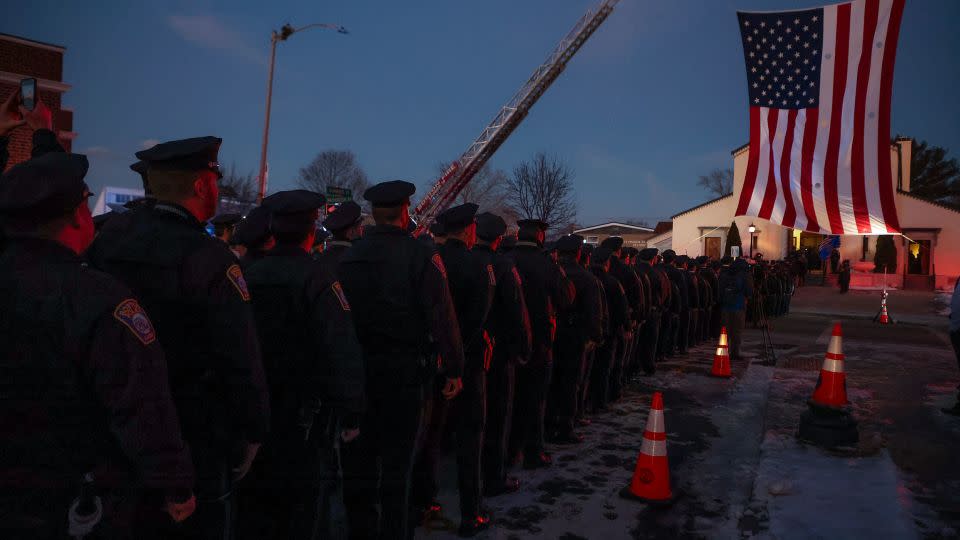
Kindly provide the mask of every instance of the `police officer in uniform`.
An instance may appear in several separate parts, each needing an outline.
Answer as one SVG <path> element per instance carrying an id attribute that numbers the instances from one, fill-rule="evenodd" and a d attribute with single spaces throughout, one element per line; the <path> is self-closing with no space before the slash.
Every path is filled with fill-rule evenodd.
<path id="1" fill-rule="evenodd" d="M 329 214 L 323 223 L 324 228 L 331 232 L 332 238 L 328 239 L 323 254 L 318 258 L 335 270 L 338 267 L 342 256 L 352 244 L 352 242 L 361 236 L 362 218 L 360 206 L 351 200 L 338 206 L 335 211 Z"/>
<path id="2" fill-rule="evenodd" d="M 108 222 L 89 250 L 88 257 L 93 266 L 116 277 L 133 289 L 154 321 L 167 358 L 171 391 L 179 414 L 185 440 L 190 446 L 197 475 L 198 510 L 176 534 L 191 538 L 232 538 L 235 515 L 233 487 L 248 471 L 269 428 L 269 403 L 250 297 L 241 268 L 226 245 L 206 234 L 203 223 L 214 215 L 218 201 L 217 180 L 221 177 L 216 157 L 222 140 L 215 137 L 201 137 L 163 143 L 137 153 L 137 157 L 149 163 L 148 179 L 157 204 L 140 207 Z"/>
<path id="3" fill-rule="evenodd" d="M 584 378 L 587 355 L 602 339 L 602 306 L 600 300 L 600 290 L 596 279 L 578 263 L 584 239 L 578 235 L 569 235 L 558 239 L 557 248 L 560 264 L 575 289 L 574 302 L 559 312 L 557 328 L 557 357 L 555 362 L 550 411 L 551 429 L 550 438 L 552 442 L 563 444 L 581 443 L 584 435 L 574 432 L 574 424 L 578 414 L 578 399 L 581 387 L 585 384 Z"/>
<path id="4" fill-rule="evenodd" d="M 261 205 L 252 209 L 247 215 L 235 228 L 233 239 L 234 243 L 242 248 L 239 259 L 241 267 L 245 269 L 255 262 L 263 258 L 275 245 L 275 240 L 271 230 L 272 218 L 271 211 Z"/>
<path id="5" fill-rule="evenodd" d="M 487 417 L 482 458 L 484 496 L 492 497 L 517 491 L 521 487 L 517 478 L 507 476 L 506 464 L 508 439 L 512 418 L 517 365 L 526 365 L 532 348 L 530 322 L 519 274 L 512 260 L 497 251 L 507 230 L 506 223 L 501 217 L 491 213 L 480 213 L 476 219 L 477 242 L 472 252 L 484 262 L 493 266 L 496 284 L 493 304 L 486 325 L 487 332 L 492 336 L 494 344 L 493 356 L 487 376 Z"/>
<path id="6" fill-rule="evenodd" d="M 612 255 L 609 260 L 610 266 L 609 273 L 619 280 L 625 291 L 630 311 L 630 319 L 631 323 L 629 329 L 624 335 L 624 346 L 613 361 L 611 369 L 611 380 L 609 386 L 609 397 L 612 402 L 620 399 L 626 376 L 632 358 L 636 335 L 643 318 L 644 293 L 637 274 L 621 261 L 623 245 L 623 237 L 607 237 L 600 246 L 609 249 Z"/>
<path id="7" fill-rule="evenodd" d="M 463 392 L 450 403 L 450 426 L 454 432 L 457 458 L 461 517 L 460 536 L 471 537 L 489 527 L 489 517 L 481 509 L 481 477 L 480 462 L 485 420 L 486 372 L 492 359 L 493 344 L 486 325 L 496 286 L 495 272 L 491 261 L 470 251 L 476 240 L 475 216 L 478 206 L 472 202 L 448 208 L 436 218 L 444 227 L 447 237 L 446 241 L 439 249 L 448 277 L 450 289 L 459 322 L 465 358 L 463 377 Z"/>
<path id="8" fill-rule="evenodd" d="M 542 252 L 548 224 L 538 219 L 518 220 L 519 231 L 516 246 L 508 255 L 514 263 L 522 281 L 525 298 L 530 318 L 533 348 L 530 361 L 519 369 L 513 422 L 509 444 L 511 461 L 522 452 L 524 467 L 530 469 L 545 467 L 552 464 L 552 459 L 544 450 L 544 426 L 546 401 L 552 367 L 557 311 L 566 309 L 573 300 L 574 288 L 559 266 Z"/>
<path id="9" fill-rule="evenodd" d="M 677 299 L 676 305 L 677 321 L 676 330 L 674 334 L 675 351 L 680 354 L 688 354 L 688 343 L 687 339 L 691 318 L 691 308 L 690 297 L 685 273 L 679 264 L 676 253 L 672 250 L 666 250 L 663 254 L 663 261 L 669 278 L 673 286 Z"/>
<path id="10" fill-rule="evenodd" d="M 226 213 L 214 216 L 210 221 L 214 228 L 214 236 L 230 246 L 234 231 L 234 226 L 242 220 L 242 216 L 237 213 Z"/>
<path id="11" fill-rule="evenodd" d="M 130 528 L 130 500 L 114 504 L 116 497 L 130 496 L 129 486 L 98 485 L 100 470 L 134 470 L 148 519 L 169 526 L 190 516 L 197 502 L 192 494 L 194 470 L 169 391 L 166 362 L 152 322 L 132 292 L 110 276 L 86 267 L 80 257 L 95 236 L 87 200 L 91 193 L 83 180 L 88 168 L 86 156 L 51 151 L 15 166 L 0 181 L 0 214 L 9 243 L 0 257 L 0 339 L 4 345 L 0 358 L 3 375 L 0 379 L 0 456 L 0 538 L 65 538 L 79 522 L 77 515 L 103 514 L 92 532 L 73 529 L 69 535 L 150 537 L 151 527 L 134 533 Z M 94 485 L 103 496 L 95 499 Z"/>
<path id="12" fill-rule="evenodd" d="M 331 497 L 335 492 L 339 475 L 335 447 L 338 438 L 348 441 L 358 436 L 364 389 L 362 355 L 345 295 L 331 268 L 309 256 L 316 229 L 315 223 L 326 200 L 321 194 L 305 190 L 276 192 L 263 200 L 263 206 L 273 213 L 272 229 L 278 245 L 246 270 L 263 353 L 263 362 L 271 396 L 272 428 L 247 481 L 242 487 L 241 534 L 248 538 L 314 539 L 331 536 L 329 513 Z"/>
<path id="13" fill-rule="evenodd" d="M 657 248 L 646 248 L 638 253 L 635 268 L 640 276 L 644 278 L 649 285 L 648 290 L 649 304 L 650 308 L 646 323 L 641 330 L 640 351 L 640 365 L 646 375 L 652 374 L 655 370 L 661 325 L 663 304 L 666 298 L 660 274 L 654 268 L 652 263 L 657 254 Z"/>
<path id="14" fill-rule="evenodd" d="M 360 425 L 361 435 L 343 446 L 344 499 L 352 538 L 404 539 L 413 535 L 408 525 L 410 474 L 424 407 L 424 383 L 431 380 L 439 369 L 446 381 L 441 395 L 445 399 L 452 399 L 461 391 L 464 356 L 457 318 L 450 295 L 446 270 L 440 255 L 408 234 L 410 196 L 416 191 L 412 183 L 401 181 L 379 183 L 365 191 L 364 198 L 372 203 L 372 215 L 376 225 L 368 229 L 342 257 L 339 275 L 352 311 L 366 371 L 366 408 Z"/>
<path id="15" fill-rule="evenodd" d="M 607 333 L 602 344 L 597 350 L 590 381 L 590 403 L 593 410 L 598 412 L 606 409 L 607 404 L 611 401 L 609 391 L 611 372 L 615 359 L 621 356 L 624 345 L 624 336 L 630 328 L 629 308 L 624 289 L 619 280 L 609 273 L 610 261 L 613 255 L 609 248 L 599 247 L 594 250 L 591 260 L 591 272 L 601 282 L 606 301 L 607 315 Z"/>

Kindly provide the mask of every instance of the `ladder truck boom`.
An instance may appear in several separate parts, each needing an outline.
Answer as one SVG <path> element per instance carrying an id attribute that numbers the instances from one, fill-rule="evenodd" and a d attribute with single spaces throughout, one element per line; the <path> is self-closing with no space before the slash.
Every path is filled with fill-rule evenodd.
<path id="1" fill-rule="evenodd" d="M 451 204 L 463 189 L 529 113 L 532 107 L 563 71 L 570 60 L 596 30 L 607 18 L 619 0 L 602 0 L 599 4 L 586 12 L 553 51 L 544 63 L 539 66 L 516 94 L 500 110 L 493 120 L 470 146 L 440 177 L 414 210 L 414 217 L 417 222 L 417 228 L 413 235 L 418 235 L 429 226 L 439 213 Z"/>

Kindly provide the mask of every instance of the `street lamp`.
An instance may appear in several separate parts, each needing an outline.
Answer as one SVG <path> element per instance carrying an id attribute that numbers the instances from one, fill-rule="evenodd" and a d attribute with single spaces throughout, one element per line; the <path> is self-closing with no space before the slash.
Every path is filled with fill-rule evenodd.
<path id="1" fill-rule="evenodd" d="M 341 34 L 348 34 L 347 29 L 340 25 L 325 23 L 314 23 L 296 29 L 289 24 L 282 25 L 280 32 L 272 31 L 271 36 L 271 52 L 266 99 L 264 133 L 263 133 L 261 159 L 259 170 L 259 178 L 258 203 L 262 201 L 266 191 L 266 174 L 267 152 L 271 111 L 273 76 L 274 70 L 276 46 L 279 41 L 285 41 L 294 33 L 313 28 L 323 28 L 333 30 Z"/>
<path id="2" fill-rule="evenodd" d="M 754 236 L 757 229 L 753 223 L 748 226 L 748 230 L 750 234 L 750 243 L 749 258 L 753 260 L 753 254 Z"/>

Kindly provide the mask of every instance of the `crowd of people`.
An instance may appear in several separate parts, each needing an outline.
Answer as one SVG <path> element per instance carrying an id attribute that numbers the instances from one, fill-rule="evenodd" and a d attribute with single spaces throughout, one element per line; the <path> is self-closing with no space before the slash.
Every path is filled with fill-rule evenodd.
<path id="1" fill-rule="evenodd" d="M 99 521 L 87 538 L 332 538 L 330 507 L 341 491 L 350 538 L 407 539 L 419 523 L 444 515 L 438 500 L 440 460 L 450 439 L 457 465 L 461 536 L 470 537 L 490 526 L 483 500 L 520 489 L 510 470 L 550 467 L 549 446 L 582 443 L 581 427 L 621 398 L 632 376 L 654 373 L 658 362 L 718 338 L 722 325 L 730 332 L 732 358 L 739 359 L 743 324 L 786 313 L 798 278 L 790 262 L 750 265 L 745 260 L 696 258 L 651 248 L 636 250 L 613 236 L 594 248 L 573 234 L 545 244 L 549 224 L 536 219 L 520 220 L 514 237 L 502 218 L 469 203 L 449 208 L 417 239 L 408 210 L 415 187 L 404 181 L 382 182 L 365 191 L 374 224 L 365 226 L 359 204 L 343 203 L 316 228 L 325 197 L 303 189 L 273 193 L 232 228 L 215 219 L 216 237 L 204 230 L 217 211 L 220 138 L 204 137 L 166 142 L 139 152 L 132 169 L 141 175 L 147 195 L 128 211 L 93 220 L 88 206 L 87 159 L 60 148 L 42 112 L 15 111 L 7 101 L 0 117 L 0 170 L 7 164 L 7 134 L 25 122 L 33 131 L 32 158 L 11 168 L 0 181 L 0 213 L 4 234 L 0 263 L 0 338 L 3 342 L 0 417 L 0 529 L 10 538 L 59 538 Z M 321 229 L 329 235 L 319 251 Z"/>

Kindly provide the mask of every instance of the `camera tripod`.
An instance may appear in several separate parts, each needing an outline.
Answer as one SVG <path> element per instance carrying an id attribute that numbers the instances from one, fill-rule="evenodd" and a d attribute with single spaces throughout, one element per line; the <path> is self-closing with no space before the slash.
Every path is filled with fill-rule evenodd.
<path id="1" fill-rule="evenodd" d="M 761 357 L 763 360 L 760 365 L 771 366 L 775 366 L 777 361 L 776 354 L 771 335 L 769 318 L 767 316 L 765 305 L 765 299 L 761 296 L 758 300 L 756 313 L 757 319 L 754 324 L 761 329 L 762 345 Z"/>

